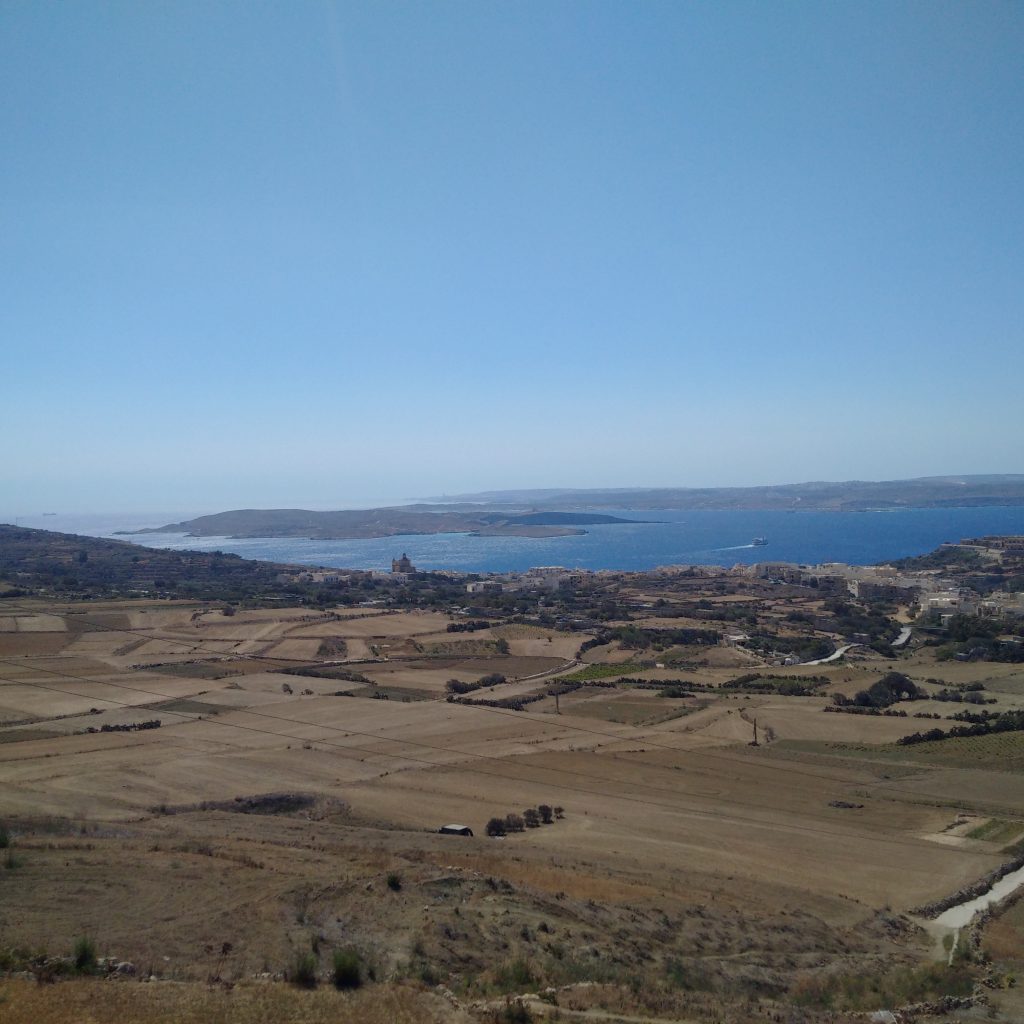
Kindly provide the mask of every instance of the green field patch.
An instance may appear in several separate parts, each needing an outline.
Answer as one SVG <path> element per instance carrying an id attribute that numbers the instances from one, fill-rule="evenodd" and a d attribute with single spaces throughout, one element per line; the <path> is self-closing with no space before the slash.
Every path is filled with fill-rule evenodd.
<path id="1" fill-rule="evenodd" d="M 162 711 L 170 713 L 208 715 L 214 715 L 230 709 L 223 706 L 186 698 L 174 699 L 146 706 L 146 711 Z"/>
<path id="2" fill-rule="evenodd" d="M 0 744 L 37 740 L 58 738 L 69 734 L 47 729 L 19 729 L 0 731 Z"/>
<path id="3" fill-rule="evenodd" d="M 580 682 L 601 679 L 609 679 L 642 671 L 644 670 L 643 666 L 634 662 L 626 662 L 620 664 L 600 663 L 589 665 L 568 675 L 559 677 L 561 681 Z"/>
<path id="4" fill-rule="evenodd" d="M 786 750 L 818 754 L 833 758 L 844 758 L 952 768 L 968 768 L 1009 772 L 1024 772 L 1024 732 L 1004 732 L 971 737 L 961 737 L 903 746 L 895 744 L 858 744 L 821 741 L 780 741 L 776 746 L 781 754 Z"/>
<path id="5" fill-rule="evenodd" d="M 1012 821 L 997 818 L 993 818 L 965 834 L 968 838 L 996 843 L 1008 843 L 1016 839 L 1024 830 L 1024 822 Z"/>
<path id="6" fill-rule="evenodd" d="M 907 751 L 906 760 L 938 766 L 954 768 L 976 768 L 997 771 L 1024 772 L 1024 732 L 1007 732 L 971 737 L 960 737 L 900 748 Z"/>

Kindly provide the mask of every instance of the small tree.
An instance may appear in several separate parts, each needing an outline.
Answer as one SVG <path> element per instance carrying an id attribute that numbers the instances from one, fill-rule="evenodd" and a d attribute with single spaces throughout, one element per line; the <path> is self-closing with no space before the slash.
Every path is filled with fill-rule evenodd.
<path id="1" fill-rule="evenodd" d="M 487 823 L 485 827 L 486 834 L 491 837 L 502 836 L 506 835 L 506 824 L 505 820 L 497 817 L 492 817 Z"/>
<path id="2" fill-rule="evenodd" d="M 77 973 L 90 973 L 97 967 L 97 958 L 95 944 L 89 936 L 82 936 L 75 941 L 73 952 L 74 966 Z"/>
<path id="3" fill-rule="evenodd" d="M 536 808 L 526 808 L 523 813 L 523 818 L 527 828 L 535 828 L 540 826 L 540 817 Z"/>
<path id="4" fill-rule="evenodd" d="M 317 958 L 312 952 L 296 954 L 287 979 L 299 987 L 311 989 L 316 988 L 318 979 L 317 974 L 318 963 Z"/>
<path id="5" fill-rule="evenodd" d="M 540 804 L 537 809 L 540 815 L 543 824 L 550 824 L 553 820 L 553 809 L 547 804 Z"/>
<path id="6" fill-rule="evenodd" d="M 336 989 L 351 989 L 358 988 L 362 983 L 362 975 L 361 960 L 357 951 L 352 948 L 335 950 L 333 954 L 332 979 Z"/>
<path id="7" fill-rule="evenodd" d="M 522 832 L 525 828 L 525 823 L 522 816 L 513 812 L 507 815 L 505 822 L 508 832 Z"/>
<path id="8" fill-rule="evenodd" d="M 553 809 L 554 815 L 556 819 L 562 819 L 564 816 L 564 808 L 560 806 L 555 806 Z"/>

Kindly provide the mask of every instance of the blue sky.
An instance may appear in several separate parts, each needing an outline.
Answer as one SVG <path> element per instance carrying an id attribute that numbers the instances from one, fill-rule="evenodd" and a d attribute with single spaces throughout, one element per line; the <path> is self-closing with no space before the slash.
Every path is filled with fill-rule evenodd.
<path id="1" fill-rule="evenodd" d="M 342 507 L 448 492 L 523 486 L 721 485 L 1024 470 L 1024 6 L 1018 3 L 365 2 L 67 3 L 7 0 L 0 8 L 0 336 L 4 382 L 0 421 L 0 513 L 290 506 Z"/>

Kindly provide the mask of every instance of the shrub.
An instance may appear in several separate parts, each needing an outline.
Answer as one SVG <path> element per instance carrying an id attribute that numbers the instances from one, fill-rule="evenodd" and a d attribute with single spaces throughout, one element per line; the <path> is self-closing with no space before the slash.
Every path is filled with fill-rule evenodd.
<path id="1" fill-rule="evenodd" d="M 509 999 L 504 1006 L 499 1009 L 495 1010 L 491 1019 L 496 1024 L 531 1024 L 534 1018 L 528 1006 L 519 999 Z"/>
<path id="2" fill-rule="evenodd" d="M 360 987 L 362 983 L 362 969 L 361 958 L 354 948 L 334 950 L 332 965 L 332 980 L 337 989 L 352 989 Z"/>
<path id="3" fill-rule="evenodd" d="M 396 892 L 402 890 L 402 881 L 400 875 L 393 872 L 387 875 L 386 882 L 389 889 Z"/>
<path id="4" fill-rule="evenodd" d="M 790 991 L 790 999 L 798 1006 L 845 1010 L 875 1010 L 884 1007 L 937 999 L 946 996 L 965 996 L 973 990 L 973 977 L 965 965 L 954 962 L 953 967 L 942 964 L 931 964 L 921 967 L 897 967 L 882 973 L 867 973 L 852 975 L 837 974 L 798 981 Z"/>
<path id="5" fill-rule="evenodd" d="M 505 826 L 508 832 L 522 832 L 525 828 L 525 823 L 522 816 L 513 812 L 507 815 L 505 819 Z"/>
<path id="6" fill-rule="evenodd" d="M 433 966 L 428 963 L 421 963 L 417 973 L 420 981 L 425 985 L 432 987 L 438 986 L 444 980 L 442 976 Z"/>
<path id="7" fill-rule="evenodd" d="M 553 820 L 553 810 L 548 804 L 540 804 L 537 809 L 544 824 L 550 824 Z"/>
<path id="8" fill-rule="evenodd" d="M 527 960 L 521 958 L 504 964 L 496 971 L 495 982 L 496 986 L 502 991 L 519 990 L 530 987 L 539 981 Z"/>
<path id="9" fill-rule="evenodd" d="M 90 973 L 96 969 L 97 963 L 95 944 L 91 937 L 83 936 L 76 940 L 73 949 L 73 958 L 75 970 L 80 973 Z"/>
<path id="10" fill-rule="evenodd" d="M 666 962 L 665 969 L 668 980 L 671 985 L 678 988 L 691 991 L 709 991 L 713 986 L 712 978 L 705 968 L 694 963 L 685 964 L 680 960 L 673 958 Z"/>
<path id="11" fill-rule="evenodd" d="M 316 956 L 311 952 L 297 953 L 293 962 L 291 969 L 288 974 L 288 980 L 294 984 L 304 988 L 311 989 L 316 988 L 318 979 L 317 974 L 318 962 Z"/>
<path id="12" fill-rule="evenodd" d="M 502 836 L 506 835 L 507 829 L 507 820 L 496 817 L 492 817 L 487 823 L 485 827 L 486 834 L 491 837 Z"/>
<path id="13" fill-rule="evenodd" d="M 540 826 L 540 817 L 536 808 L 528 808 L 524 810 L 523 815 L 524 821 L 527 828 L 535 828 Z"/>

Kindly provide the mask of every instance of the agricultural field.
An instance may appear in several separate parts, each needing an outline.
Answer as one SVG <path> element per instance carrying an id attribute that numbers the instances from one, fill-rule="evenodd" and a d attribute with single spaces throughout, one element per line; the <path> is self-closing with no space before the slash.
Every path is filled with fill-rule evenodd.
<path id="1" fill-rule="evenodd" d="M 839 1020 L 888 1000 L 963 991 L 967 975 L 938 968 L 915 909 L 971 885 L 1004 862 L 1024 834 L 1023 733 L 1011 732 L 906 746 L 896 741 L 935 722 L 911 716 L 826 713 L 836 692 L 851 698 L 894 667 L 870 652 L 826 665 L 776 667 L 750 652 L 702 642 L 654 652 L 610 642 L 579 652 L 588 635 L 510 620 L 450 633 L 459 616 L 435 610 L 212 607 L 201 602 L 58 602 L 18 598 L 0 619 L 0 815 L 7 867 L 0 872 L 0 961 L 16 974 L 69 953 L 82 936 L 135 972 L 176 986 L 122 984 L 97 1020 L 249 1020 L 260 1011 L 282 1020 L 328 1020 L 333 1013 L 389 1014 L 396 1020 L 546 1019 L 701 1020 L 762 1021 L 799 1003 L 802 1020 Z M 939 666 L 920 648 L 897 664 L 924 688 L 981 682 L 1004 708 L 1016 707 L 1020 667 Z M 63 1017 L 32 986 L 16 977 L 0 982 L 4 1020 L 69 1020 L 97 1012 L 88 980 L 61 981 Z M 284 984 L 306 972 L 327 983 L 338 950 L 357 958 L 362 988 L 349 993 Z M 1014 915 L 992 924 L 993 947 L 1006 962 L 1022 958 Z M 546 807 L 556 809 L 549 822 L 489 837 L 489 825 Z M 709 620 L 638 619 L 652 629 L 706 629 Z M 907 706 L 947 715 L 962 706 L 927 699 Z M 843 979 L 867 974 L 877 980 L 873 996 Z M 447 822 L 468 825 L 473 836 L 438 835 Z"/>

